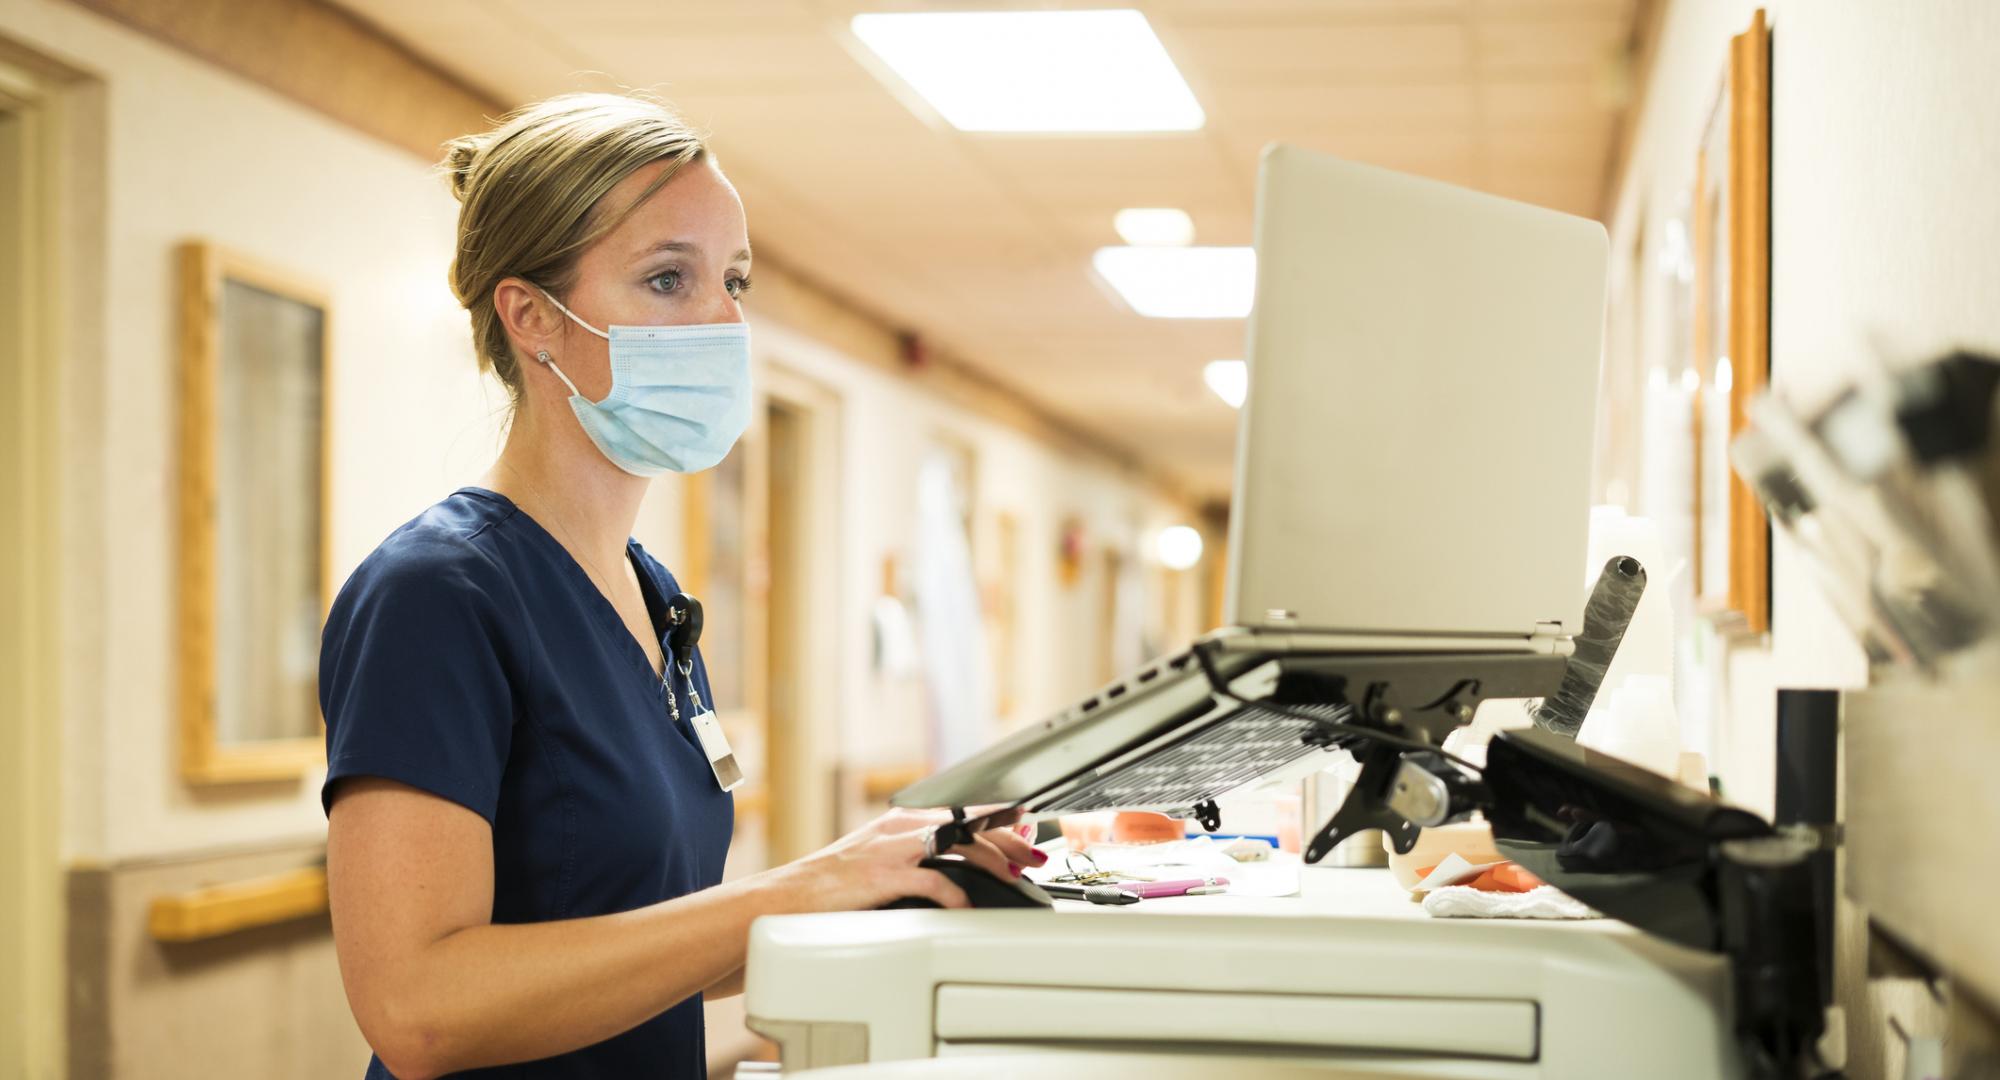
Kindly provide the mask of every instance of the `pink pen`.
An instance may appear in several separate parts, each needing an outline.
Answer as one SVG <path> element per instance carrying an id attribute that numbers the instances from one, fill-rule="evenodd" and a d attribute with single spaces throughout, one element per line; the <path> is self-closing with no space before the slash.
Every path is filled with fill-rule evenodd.
<path id="1" fill-rule="evenodd" d="M 1134 894 L 1142 898 L 1154 898 L 1186 895 L 1192 890 L 1208 890 L 1212 888 L 1218 891 L 1229 883 L 1227 878 L 1219 877 L 1146 882 L 1126 882 L 1116 883 L 1117 888 Z"/>

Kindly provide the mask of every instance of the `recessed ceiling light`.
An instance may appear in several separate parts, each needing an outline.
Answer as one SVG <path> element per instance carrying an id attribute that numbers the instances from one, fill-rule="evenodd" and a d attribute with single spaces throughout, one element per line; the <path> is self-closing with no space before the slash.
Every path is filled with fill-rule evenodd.
<path id="1" fill-rule="evenodd" d="M 1200 533 L 1192 527 L 1184 525 L 1173 525 L 1162 530 L 1156 541 L 1156 552 L 1162 564 L 1169 569 L 1178 571 L 1190 569 L 1200 560 L 1204 545 Z"/>
<path id="2" fill-rule="evenodd" d="M 1253 302 L 1256 264 L 1254 250 L 1249 247 L 1129 247 L 1102 247 L 1093 254 L 1093 268 L 1139 315 L 1161 318 L 1240 318 L 1248 315 Z"/>
<path id="3" fill-rule="evenodd" d="M 1247 366 L 1244 360 L 1237 359 L 1214 360 L 1205 365 L 1203 373 L 1205 383 L 1216 395 L 1233 408 L 1241 408 L 1247 396 Z"/>
<path id="4" fill-rule="evenodd" d="M 1114 226 L 1118 234 L 1128 244 L 1136 246 L 1187 246 L 1194 240 L 1194 226 L 1190 217 L 1185 211 L 1175 208 L 1126 208 L 1118 211 L 1114 218 Z"/>
<path id="5" fill-rule="evenodd" d="M 1072 132 L 1183 131 L 1199 129 L 1206 120 L 1202 109 L 1142 13 L 1135 10 L 1056 11 L 866 13 L 853 16 L 851 32 L 947 121 L 961 130 L 988 132 Z"/>

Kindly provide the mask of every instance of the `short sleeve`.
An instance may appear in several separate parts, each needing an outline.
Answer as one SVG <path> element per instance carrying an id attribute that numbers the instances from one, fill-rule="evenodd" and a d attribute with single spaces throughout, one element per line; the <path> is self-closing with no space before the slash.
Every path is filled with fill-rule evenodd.
<path id="1" fill-rule="evenodd" d="M 420 531 L 401 533 L 369 557 L 342 590 L 328 618 L 320 656 L 320 700 L 326 724 L 328 772 L 320 794 L 329 812 L 335 783 L 353 776 L 373 776 L 397 781 L 463 805 L 493 823 L 512 736 L 515 694 L 510 677 L 504 575 L 464 536 Z"/>

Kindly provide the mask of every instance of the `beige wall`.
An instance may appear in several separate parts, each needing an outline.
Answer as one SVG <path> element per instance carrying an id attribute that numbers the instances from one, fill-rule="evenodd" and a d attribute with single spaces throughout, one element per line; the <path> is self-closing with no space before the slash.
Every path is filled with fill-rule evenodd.
<path id="1" fill-rule="evenodd" d="M 2000 349 L 1999 201 L 1991 196 L 2000 158 L 1992 127 L 2000 93 L 1990 76 L 1990 53 L 2000 38 L 2000 8 L 1983 0 L 1940 0 L 1894 5 L 1867 0 L 1684 0 L 1668 8 L 1632 151 L 1609 214 L 1616 276 L 1631 274 L 1633 245 L 1643 230 L 1640 351 L 1632 356 L 1620 315 L 1614 315 L 1614 362 L 1675 368 L 1662 347 L 1666 299 L 1655 272 L 1663 229 L 1690 185 L 1697 143 L 1723 73 L 1728 41 L 1760 6 L 1769 11 L 1773 33 L 1772 376 L 1777 388 L 1809 402 L 1870 361 L 1879 342 L 1892 362 L 1922 360 L 1956 343 Z M 1711 653 L 1728 718 L 1715 754 L 1732 798 L 1769 809 L 1773 688 L 1777 686 L 1856 686 L 1867 679 L 1862 656 L 1816 593 L 1801 563 L 1778 536 L 1774 553 L 1774 629 L 1768 648 L 1752 645 Z M 1639 476 L 1622 477 L 1643 506 Z"/>
<path id="2" fill-rule="evenodd" d="M 101 82 L 107 164 L 98 236 L 76 239 L 90 268 L 79 352 L 65 378 L 64 607 L 71 617 L 62 648 L 62 854 L 84 903 L 72 909 L 72 971 L 86 992 L 72 999 L 80 1074 L 167 1076 L 215 1057 L 206 1049 L 257 1031 L 246 1074 L 351 1076 L 361 1047 L 339 1000 L 324 923 L 286 930 L 269 950 L 238 944 L 174 954 L 145 939 L 136 923 L 151 892 L 241 876 L 268 862 L 295 862 L 324 839 L 317 774 L 294 782 L 198 791 L 179 779 L 173 702 L 173 567 L 176 323 L 172 249 L 185 239 L 207 239 L 320 282 L 332 298 L 331 560 L 340 579 L 389 531 L 455 486 L 475 479 L 497 447 L 502 394 L 476 374 L 464 317 L 444 286 L 455 206 L 427 163 L 120 25 L 56 0 L 0 0 L 0 32 Z M 871 708 L 865 615 L 884 550 L 907 551 L 912 450 L 930 431 L 948 431 L 976 449 L 983 505 L 1019 513 L 1023 579 L 1019 624 L 1053 631 L 1023 634 L 1021 711 L 1034 715 L 1094 682 L 1096 673 L 1068 633 L 1095 633 L 1094 589 L 1059 590 L 1052 564 L 1056 522 L 1066 512 L 1086 517 L 1099 542 L 1184 518 L 1136 476 L 946 402 L 868 360 L 815 341 L 814 328 L 754 316 L 765 355 L 832 389 L 840 402 L 844 454 L 839 537 L 829 545 L 840 580 L 839 684 L 848 752 L 861 760 L 903 762 L 921 756 L 921 714 Z M 647 502 L 637 533 L 671 563 L 681 552 L 679 489 L 662 483 Z M 231 1008 L 208 1024 L 203 995 L 221 987 L 233 1001 L 270 1003 L 269 1017 Z M 1200 610 L 1191 574 L 1182 611 Z"/>
<path id="3" fill-rule="evenodd" d="M 422 163 L 226 74 L 68 5 L 36 0 L 0 0 L 0 27 L 27 44 L 91 73 L 105 84 L 109 178 L 96 312 L 106 348 L 79 360 L 97 368 L 103 397 L 71 403 L 71 498 L 82 505 L 75 550 L 100 556 L 71 568 L 79 624 L 89 629 L 65 660 L 72 685 L 87 686 L 67 720 L 64 851 L 73 860 L 102 861 L 321 832 L 315 780 L 239 791 L 196 792 L 177 778 L 172 711 L 172 512 L 176 318 L 171 250 L 182 239 L 206 238 L 325 283 L 334 305 L 333 560 L 344 573 L 381 535 L 473 469 L 493 438 L 458 312 L 442 284 L 454 204 Z"/>
<path id="4" fill-rule="evenodd" d="M 1633 241 L 1641 231 L 1656 241 L 1690 177 L 1696 141 L 1722 70 L 1726 45 L 1759 5 L 1769 11 L 1773 33 L 1772 254 L 1772 363 L 1775 386 L 1809 405 L 1879 357 L 1893 364 L 1920 361 L 1956 345 L 2000 352 L 2000 202 L 1992 193 L 2000 170 L 2000 84 L 1992 78 L 1991 59 L 2000 43 L 2000 7 L 1985 0 L 1931 0 L 1903 5 L 1861 0 L 1682 0 L 1668 9 L 1631 160 L 1610 214 L 1617 272 L 1626 272 Z M 1769 810 L 1773 689 L 1780 686 L 1858 687 L 1870 680 L 1862 655 L 1814 590 L 1807 568 L 1779 536 L 1774 547 L 1774 628 L 1768 647 L 1748 644 L 1712 655 L 1729 707 L 1718 754 L 1731 795 L 1753 807 Z M 1947 1022 L 1937 987 L 1884 957 L 1901 954 L 1872 943 L 1865 911 L 1841 902 L 1836 967 L 1850 1075 L 1864 1079 L 1903 1075 L 1905 1036 L 1941 1036 Z M 1949 1021 L 1961 1045 L 1994 1022 L 1964 1010 Z M 1650 327 L 1665 315 L 1659 289 L 1648 288 L 1639 318 Z M 1850 822 L 1873 818 L 1885 808 L 1849 802 L 1844 813 Z M 1613 363 L 1666 364 L 1656 350 L 1614 357 Z M 1640 252 L 1641 266 L 1653 266 L 1657 251 Z M 1908 828 L 1933 829 L 1928 818 Z"/>
<path id="5" fill-rule="evenodd" d="M 64 852 L 72 859 L 101 861 L 318 833 L 317 780 L 231 791 L 192 791 L 175 772 L 172 707 L 172 475 L 175 387 L 173 245 L 202 237 L 320 281 L 333 297 L 332 562 L 340 579 L 390 530 L 456 485 L 474 480 L 497 447 L 503 394 L 476 373 L 463 316 L 444 285 L 455 205 L 425 163 L 103 19 L 50 0 L 0 0 L 0 28 L 105 81 L 111 176 L 100 312 L 105 340 L 102 402 L 75 402 L 74 441 L 90 445 L 71 487 L 103 538 L 104 565 L 78 568 L 88 615 L 103 635 L 67 658 L 75 678 L 102 685 L 99 703 L 70 717 Z M 1100 541 L 1137 540 L 1145 530 L 1193 516 L 1152 495 L 1139 479 L 971 414 L 868 364 L 755 314 L 765 352 L 833 388 L 842 399 L 846 437 L 844 573 L 860 597 L 872 597 L 882 551 L 908 549 L 914 451 L 931 432 L 948 432 L 976 449 L 983 506 L 1020 513 L 1024 587 L 1020 624 L 1095 629 L 1095 615 L 1069 609 L 1092 591 L 1055 589 L 1052 560 L 1057 515 L 1076 512 Z M 1056 634 L 1034 636 L 1024 655 L 1024 710 L 1037 714 L 1095 681 L 1086 651 Z M 677 491 L 664 484 L 649 502 L 639 534 L 671 560 L 680 548 Z"/>

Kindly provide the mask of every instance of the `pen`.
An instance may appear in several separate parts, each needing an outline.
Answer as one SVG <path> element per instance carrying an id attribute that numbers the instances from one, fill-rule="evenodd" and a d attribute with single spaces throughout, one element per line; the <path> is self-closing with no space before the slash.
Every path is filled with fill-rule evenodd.
<path id="1" fill-rule="evenodd" d="M 1221 877 L 1205 877 L 1192 879 L 1179 879 L 1164 881 L 1118 883 L 1114 886 L 1142 898 L 1168 897 L 1219 891 L 1228 885 L 1228 879 Z"/>
<path id="2" fill-rule="evenodd" d="M 1044 883 L 1039 886 L 1050 896 L 1061 899 L 1086 900 L 1094 904 L 1113 905 L 1125 905 L 1139 902 L 1139 896 L 1113 886 L 1105 885 L 1085 887 L 1058 883 Z"/>

